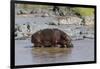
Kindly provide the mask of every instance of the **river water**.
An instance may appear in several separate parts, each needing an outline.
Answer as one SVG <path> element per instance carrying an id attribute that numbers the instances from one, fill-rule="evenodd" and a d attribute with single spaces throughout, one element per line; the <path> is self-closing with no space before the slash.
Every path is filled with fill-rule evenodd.
<path id="1" fill-rule="evenodd" d="M 15 40 L 15 65 L 28 65 L 43 64 L 58 63 L 62 63 L 75 62 L 90 61 L 94 61 L 94 39 L 85 39 L 81 38 L 84 40 L 73 40 L 72 42 L 74 46 L 73 48 L 33 48 L 30 39 L 22 40 Z M 42 17 L 26 16 L 16 16 L 15 20 L 15 24 L 28 24 L 32 25 L 32 31 L 36 31 L 44 28 L 50 28 L 48 27 L 52 28 L 52 27 L 56 28 L 56 27 L 62 30 L 71 36 L 72 36 L 76 38 L 80 38 L 80 34 L 79 36 L 80 31 L 83 31 L 83 34 L 85 29 L 89 30 L 85 27 L 78 26 L 78 27 L 75 25 L 62 25 L 56 26 L 55 24 L 55 26 L 44 24 L 46 23 L 53 22 L 51 21 L 56 20 L 52 17 L 48 17 L 42 18 Z M 90 31 L 91 29 L 93 33 L 94 30 L 90 28 Z M 87 37 L 89 35 L 87 34 L 86 34 Z M 91 34 L 91 31 L 90 32 L 89 34 Z M 93 35 L 94 37 L 94 34 Z"/>
<path id="2" fill-rule="evenodd" d="M 94 61 L 94 39 L 83 39 L 85 40 L 80 40 L 72 41 L 72 42 L 74 46 L 73 48 L 33 48 L 31 43 L 30 40 L 15 40 L 15 65 L 30 65 L 41 64 L 56 63 L 62 63 L 66 62 L 65 63 L 71 62 L 75 62 L 90 61 Z"/>

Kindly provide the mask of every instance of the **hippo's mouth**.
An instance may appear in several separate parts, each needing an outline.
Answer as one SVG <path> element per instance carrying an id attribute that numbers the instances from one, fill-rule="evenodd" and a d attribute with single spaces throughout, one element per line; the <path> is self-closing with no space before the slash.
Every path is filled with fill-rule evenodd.
<path id="1" fill-rule="evenodd" d="M 43 45 L 46 47 L 50 47 L 53 46 L 49 43 Z"/>

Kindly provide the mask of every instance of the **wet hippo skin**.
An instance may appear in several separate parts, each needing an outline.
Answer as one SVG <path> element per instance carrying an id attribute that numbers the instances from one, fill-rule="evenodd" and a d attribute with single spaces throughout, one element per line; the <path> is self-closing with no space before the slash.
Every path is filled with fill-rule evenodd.
<path id="1" fill-rule="evenodd" d="M 34 47 L 55 47 L 66 48 L 64 47 L 68 48 L 72 48 L 73 46 L 72 42 L 71 44 L 71 39 L 69 35 L 68 35 L 64 32 L 56 28 L 52 29 L 46 29 L 40 30 L 34 33 L 31 37 L 31 41 L 34 45 Z"/>

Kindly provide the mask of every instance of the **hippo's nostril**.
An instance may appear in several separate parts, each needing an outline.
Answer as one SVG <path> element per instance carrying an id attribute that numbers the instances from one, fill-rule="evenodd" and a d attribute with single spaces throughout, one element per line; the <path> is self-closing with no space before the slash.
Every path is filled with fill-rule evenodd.
<path id="1" fill-rule="evenodd" d="M 44 41 L 44 45 L 46 46 L 50 46 L 51 45 L 50 41 Z"/>

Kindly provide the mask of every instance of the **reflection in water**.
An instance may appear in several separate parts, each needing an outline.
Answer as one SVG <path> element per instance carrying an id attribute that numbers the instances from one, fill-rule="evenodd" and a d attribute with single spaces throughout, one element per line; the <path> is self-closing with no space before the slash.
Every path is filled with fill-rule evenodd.
<path id="1" fill-rule="evenodd" d="M 69 56 L 72 50 L 71 48 L 33 48 L 32 51 L 33 59 L 35 60 L 32 60 L 36 63 L 44 64 L 42 63 L 46 64 L 44 63 L 55 63 L 58 62 L 56 63 L 63 62 L 65 61 L 63 60 L 67 60 L 68 56 L 68 54 Z"/>
<path id="2" fill-rule="evenodd" d="M 31 44 L 30 40 L 15 40 L 15 65 L 29 65 L 40 64 L 55 63 L 62 63 L 66 62 L 64 63 L 73 62 L 93 61 L 94 59 L 94 39 L 83 39 L 85 40 L 72 41 L 72 42 L 74 46 L 73 48 L 32 48 L 32 44 Z"/>
<path id="3" fill-rule="evenodd" d="M 71 53 L 71 50 L 73 49 L 69 48 L 33 48 L 32 51 L 33 54 L 42 55 L 49 55 L 53 56 L 58 54 L 62 54 L 62 56 L 65 52 L 67 54 Z"/>

